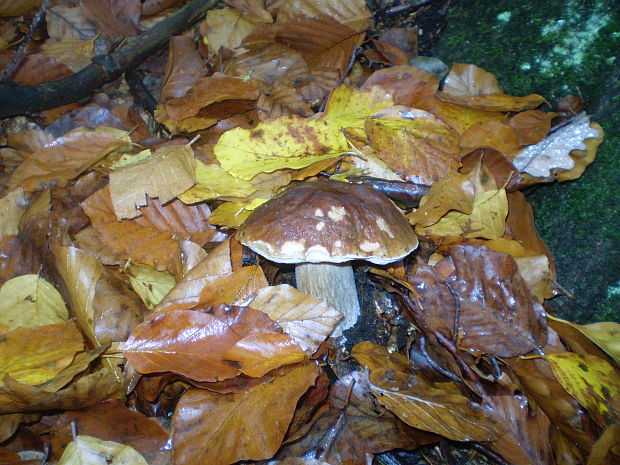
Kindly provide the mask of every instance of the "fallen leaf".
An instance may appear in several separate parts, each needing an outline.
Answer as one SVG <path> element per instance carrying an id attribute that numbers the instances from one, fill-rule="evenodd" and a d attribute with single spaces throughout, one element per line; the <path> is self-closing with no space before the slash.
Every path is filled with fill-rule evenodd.
<path id="1" fill-rule="evenodd" d="M 0 380 L 9 375 L 18 382 L 34 385 L 42 384 L 51 379 L 65 368 L 70 365 L 76 353 L 83 350 L 84 346 L 81 334 L 72 321 L 68 321 L 32 328 L 28 327 L 15 329 L 4 334 L 0 343 Z"/>
<path id="2" fill-rule="evenodd" d="M 17 167 L 8 184 L 13 189 L 20 185 L 28 192 L 43 190 L 49 187 L 66 185 L 68 181 L 85 171 L 88 167 L 113 151 L 126 147 L 132 142 L 125 131 L 107 132 L 79 128 L 58 138 L 32 153 L 24 162 Z"/>
<path id="3" fill-rule="evenodd" d="M 233 228 L 237 228 L 250 216 L 251 212 L 270 199 L 262 198 L 258 198 L 244 202 L 227 202 L 222 204 L 215 209 L 209 218 L 209 222 L 214 225 L 218 225 Z"/>
<path id="4" fill-rule="evenodd" d="M 424 184 L 431 184 L 459 166 L 460 155 L 457 135 L 432 114 L 421 110 L 403 108 L 398 118 L 389 117 L 382 119 L 380 113 L 365 122 L 365 129 L 372 147 L 376 149 L 380 157 L 388 166 L 405 179 L 412 182 Z"/>
<path id="5" fill-rule="evenodd" d="M 260 384 L 252 388 L 247 393 L 222 395 L 199 389 L 191 389 L 183 395 L 176 408 L 173 420 L 174 459 L 176 464 L 181 465 L 213 463 L 224 465 L 231 464 L 240 460 L 260 460 L 272 457 L 280 446 L 293 415 L 297 402 L 302 395 L 314 382 L 318 374 L 318 368 L 315 363 L 306 363 L 278 373 L 272 381 Z"/>
<path id="6" fill-rule="evenodd" d="M 170 39 L 168 60 L 166 66 L 165 74 L 160 97 L 160 103 L 172 98 L 178 98 L 184 96 L 200 78 L 207 74 L 207 66 L 196 48 L 195 43 L 192 37 L 184 36 L 175 36 Z"/>
<path id="7" fill-rule="evenodd" d="M 546 102 L 545 98 L 537 94 L 532 94 L 521 97 L 513 96 L 501 93 L 455 96 L 438 90 L 435 97 L 444 102 L 450 103 L 477 110 L 498 112 L 513 111 L 518 111 L 536 108 Z"/>
<path id="8" fill-rule="evenodd" d="M 540 110 L 527 110 L 514 115 L 509 119 L 508 123 L 516 132 L 520 145 L 529 145 L 538 143 L 546 137 L 551 127 L 551 115 Z"/>
<path id="9" fill-rule="evenodd" d="M 501 93 L 501 89 L 495 76 L 482 68 L 472 64 L 454 63 L 444 80 L 443 87 L 444 92 L 453 96 L 479 95 L 482 94 L 496 94 Z"/>
<path id="10" fill-rule="evenodd" d="M 284 2 L 280 7 L 278 14 L 278 19 L 285 19 L 300 14 L 312 18 L 323 15 L 327 15 L 359 32 L 365 31 L 370 25 L 371 18 L 372 14 L 363 0 L 327 0 L 318 4 L 312 0 L 301 0 L 293 2 Z"/>
<path id="11" fill-rule="evenodd" d="M 256 29 L 260 25 L 243 17 L 241 13 L 237 10 L 224 8 L 225 9 L 212 9 L 208 11 L 205 19 L 200 28 L 200 32 L 206 39 L 210 55 L 216 55 L 223 48 L 229 49 L 239 53 L 247 51 L 242 45 L 244 39 Z"/>
<path id="12" fill-rule="evenodd" d="M 364 128 L 365 120 L 378 111 L 393 105 L 391 94 L 378 86 L 374 86 L 367 91 L 358 90 L 350 86 L 343 84 L 332 91 L 327 102 L 324 113 L 321 119 L 333 125 L 337 130 L 353 128 L 363 130 Z"/>
<path id="13" fill-rule="evenodd" d="M 152 373 L 168 371 L 181 374 L 198 381 L 216 381 L 236 377 L 240 372 L 238 365 L 224 360 L 225 355 L 237 344 L 240 349 L 246 340 L 246 352 L 254 348 L 254 363 L 260 361 L 264 366 L 272 364 L 268 371 L 284 363 L 299 361 L 301 355 L 298 348 L 295 357 L 289 359 L 289 355 L 296 350 L 289 344 L 269 344 L 263 347 L 267 352 L 251 347 L 252 341 L 259 342 L 261 337 L 270 340 L 268 334 L 281 333 L 278 325 L 262 312 L 246 307 L 231 307 L 221 304 L 209 311 L 179 310 L 169 310 L 154 316 L 135 328 L 128 340 L 120 347 L 127 359 L 136 370 L 142 373 Z M 244 370 L 252 371 L 250 367 L 243 366 Z M 236 356 L 243 355 L 237 351 Z"/>
<path id="14" fill-rule="evenodd" d="M 176 278 L 171 274 L 164 271 L 158 271 L 147 265 L 130 264 L 126 271 L 131 283 L 132 287 L 147 307 L 152 310 L 176 284 Z"/>
<path id="15" fill-rule="evenodd" d="M 616 424 L 612 424 L 607 427 L 593 446 L 587 461 L 587 465 L 606 465 L 617 462 L 620 457 L 618 450 L 618 437 L 620 437 L 620 425 Z"/>
<path id="16" fill-rule="evenodd" d="M 430 111 L 439 118 L 452 129 L 461 135 L 472 125 L 479 122 L 490 121 L 501 121 L 505 119 L 506 113 L 502 111 L 491 111 L 479 110 L 462 106 L 452 103 L 442 101 L 435 97 L 433 97 Z"/>
<path id="17" fill-rule="evenodd" d="M 0 6 L 0 16 L 19 16 L 26 13 L 31 9 L 40 5 L 43 0 L 8 0 L 1 5 Z"/>
<path id="18" fill-rule="evenodd" d="M 460 143 L 462 153 L 467 153 L 479 147 L 489 147 L 495 149 L 503 154 L 510 155 L 515 153 L 521 149 L 518 133 L 510 126 L 504 122 L 491 120 L 475 123 L 468 127 L 461 136 Z"/>
<path id="19" fill-rule="evenodd" d="M 615 368 L 605 360 L 595 356 L 578 354 L 568 352 L 564 353 L 545 355 L 545 359 L 550 365 L 556 378 L 564 388 L 570 394 L 582 404 L 596 423 L 601 427 L 612 423 L 614 419 L 608 405 L 609 401 L 620 392 L 620 376 Z"/>
<path id="20" fill-rule="evenodd" d="M 249 130 L 237 128 L 225 132 L 214 147 L 214 152 L 222 167 L 234 176 L 248 180 L 262 172 L 272 172 L 282 168 L 297 169 L 302 168 L 324 159 L 334 158 L 347 149 L 346 140 L 341 133 L 319 121 L 312 121 L 293 116 L 260 123 L 255 129 Z"/>
<path id="21" fill-rule="evenodd" d="M 256 295 L 242 304 L 266 313 L 272 319 L 278 323 L 308 355 L 314 354 L 320 345 L 329 335 L 341 317 L 337 311 L 324 302 L 303 293 L 288 285 L 279 285 L 265 288 L 258 291 Z"/>
<path id="22" fill-rule="evenodd" d="M 111 441 L 104 441 L 94 437 L 83 435 L 77 435 L 74 439 L 65 449 L 57 465 L 148 465 L 145 459 L 132 447 Z"/>
<path id="23" fill-rule="evenodd" d="M 482 192 L 474 196 L 472 212 L 468 214 L 456 211 L 451 211 L 446 214 L 435 224 L 428 226 L 416 226 L 415 231 L 419 235 L 456 236 L 496 239 L 503 236 L 505 228 L 505 219 L 508 213 L 508 206 L 505 189 Z"/>
<path id="24" fill-rule="evenodd" d="M 69 318 L 68 312 L 63 299 L 56 289 L 49 283 L 36 274 L 27 274 L 10 279 L 0 287 L 0 325 L 4 325 L 9 331 L 21 327 L 33 327 L 63 322 Z"/>
<path id="25" fill-rule="evenodd" d="M 110 40 L 114 41 L 121 37 L 129 37 L 137 35 L 139 22 L 141 13 L 141 4 L 140 0 L 82 0 L 81 4 L 84 15 L 91 21 L 96 24 L 98 32 Z"/>
<path id="26" fill-rule="evenodd" d="M 21 218 L 27 209 L 28 201 L 24 195 L 24 191 L 21 187 L 17 187 L 1 198 L 0 199 L 0 239 L 4 239 L 6 236 L 17 235 L 19 231 L 18 226 Z"/>
<path id="27" fill-rule="evenodd" d="M 272 89 L 269 94 L 260 94 L 257 105 L 261 110 L 258 117 L 263 121 L 269 119 L 275 119 L 284 116 L 296 115 L 304 117 L 308 117 L 313 115 L 312 107 L 304 98 L 300 91 L 291 87 L 283 86 Z"/>
<path id="28" fill-rule="evenodd" d="M 19 236 L 5 236 L 0 242 L 0 282 L 4 282 L 14 277 L 29 274 L 41 273 L 42 265 L 42 260 L 39 254 L 32 244 Z"/>
<path id="29" fill-rule="evenodd" d="M 583 160 L 578 171 L 577 178 L 593 160 L 596 150 L 602 141 L 603 131 L 596 123 L 591 123 L 588 115 L 581 113 L 565 125 L 554 130 L 544 139 L 540 142 L 525 148 L 513 158 L 513 164 L 521 171 L 534 177 L 545 178 L 552 175 L 552 171 L 557 169 L 569 171 L 576 167 L 574 158 L 570 156 L 572 151 L 588 151 L 584 141 L 593 139 L 595 147 L 589 150 L 590 156 Z"/>
<path id="30" fill-rule="evenodd" d="M 604 322 L 581 325 L 569 322 L 564 323 L 569 324 L 580 331 L 596 344 L 618 363 L 620 363 L 620 345 L 618 336 L 620 333 L 620 324 L 613 322 Z"/>
<path id="31" fill-rule="evenodd" d="M 378 401 L 410 426 L 427 431 L 434 432 L 452 440 L 463 441 L 488 441 L 497 439 L 504 430 L 501 424 L 492 417 L 492 412 L 483 406 L 471 401 L 461 394 L 453 383 L 432 383 L 410 371 L 406 357 L 401 354 L 388 354 L 387 349 L 368 342 L 357 343 L 352 350 L 351 355 L 356 361 L 370 370 L 369 381 L 371 391 Z"/>
<path id="32" fill-rule="evenodd" d="M 220 198 L 229 200 L 232 198 L 238 198 L 245 199 L 256 191 L 256 187 L 249 181 L 233 176 L 216 164 L 205 164 L 197 160 L 196 161 L 195 175 L 196 179 L 196 185 L 178 196 L 181 201 L 188 204 Z"/>
<path id="33" fill-rule="evenodd" d="M 268 286 L 267 280 L 260 266 L 254 265 L 239 268 L 231 273 L 217 277 L 210 282 L 208 286 L 205 286 L 200 294 L 199 304 L 206 307 L 220 303 L 224 303 L 232 305 L 241 305 L 237 302 L 247 301 L 248 297 L 253 295 L 261 289 Z"/>

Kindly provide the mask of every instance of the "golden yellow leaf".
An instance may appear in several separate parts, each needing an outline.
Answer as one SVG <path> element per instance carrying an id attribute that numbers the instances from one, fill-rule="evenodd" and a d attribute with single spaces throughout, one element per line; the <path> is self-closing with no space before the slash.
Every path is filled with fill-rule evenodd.
<path id="1" fill-rule="evenodd" d="M 113 170 L 109 176 L 109 190 L 117 220 L 136 217 L 141 213 L 139 207 L 147 204 L 147 195 L 152 198 L 158 198 L 161 203 L 168 202 L 194 185 L 195 181 L 194 171 L 195 167 L 194 153 L 190 145 L 175 145 L 160 147 L 153 156 L 132 164 Z"/>
<path id="2" fill-rule="evenodd" d="M 58 291 L 49 283 L 34 273 L 13 278 L 4 283 L 0 289 L 0 324 L 11 330 L 21 327 L 32 327 L 57 323 L 67 320 L 69 316 L 65 303 Z"/>
<path id="3" fill-rule="evenodd" d="M 599 347 L 620 365 L 620 324 L 613 322 L 603 322 L 581 325 L 550 316 L 550 318 L 573 327 L 582 333 Z"/>
<path id="4" fill-rule="evenodd" d="M 378 86 L 374 86 L 370 91 L 361 91 L 345 84 L 343 84 L 332 91 L 328 100 L 322 119 L 333 125 L 338 129 L 345 128 L 354 128 L 362 130 L 364 127 L 365 120 L 378 111 L 393 105 L 391 93 Z"/>
<path id="5" fill-rule="evenodd" d="M 205 164 L 196 159 L 196 167 L 195 171 L 196 181 L 196 186 L 177 196 L 181 201 L 188 204 L 219 198 L 246 198 L 256 191 L 256 187 L 248 181 L 231 175 L 216 164 Z"/>
<path id="6" fill-rule="evenodd" d="M 33 385 L 39 385 L 51 379 L 71 364 L 77 352 L 82 351 L 84 347 L 81 334 L 72 321 L 65 322 L 31 328 L 19 328 L 4 334 L 0 342 L 0 380 L 8 374 L 16 381 Z"/>
<path id="7" fill-rule="evenodd" d="M 270 199 L 259 198 L 246 202 L 227 202 L 221 205 L 214 210 L 208 220 L 211 224 L 230 227 L 233 228 L 237 228 L 244 222 L 254 209 Z"/>
<path id="8" fill-rule="evenodd" d="M 470 214 L 454 211 L 450 211 L 436 223 L 430 226 L 417 226 L 415 232 L 419 235 L 457 236 L 496 239 L 504 235 L 505 221 L 508 211 L 508 206 L 505 189 L 487 191 L 475 195 L 473 209 Z"/>
<path id="9" fill-rule="evenodd" d="M 293 169 L 303 168 L 321 160 L 337 157 L 348 148 L 346 140 L 342 133 L 321 121 L 313 121 L 294 116 L 289 116 L 261 123 L 254 129 L 235 128 L 224 133 L 214 147 L 214 153 L 223 168 L 236 177 L 249 180 L 259 173 L 273 171 L 286 168 Z"/>
<path id="10" fill-rule="evenodd" d="M 132 287 L 148 308 L 153 309 L 176 284 L 176 278 L 171 274 L 164 271 L 159 271 L 147 265 L 131 264 L 126 271 Z"/>
<path id="11" fill-rule="evenodd" d="M 550 354 L 544 357 L 550 365 L 554 375 L 565 390 L 585 407 L 596 423 L 600 426 L 611 423 L 609 401 L 620 392 L 620 376 L 615 368 L 607 361 L 593 355 L 583 355 L 570 352 Z"/>

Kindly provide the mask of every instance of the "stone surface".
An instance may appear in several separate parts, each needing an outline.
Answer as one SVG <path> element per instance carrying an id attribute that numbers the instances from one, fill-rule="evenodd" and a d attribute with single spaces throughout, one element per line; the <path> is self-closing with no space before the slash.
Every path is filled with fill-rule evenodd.
<path id="1" fill-rule="evenodd" d="M 433 54 L 450 64 L 454 62 L 474 63 L 495 74 L 504 90 L 512 95 L 541 94 L 554 104 L 567 93 L 583 96 L 586 101 L 586 111 L 605 129 L 605 140 L 598 153 L 597 158 L 580 179 L 572 182 L 551 184 L 536 188 L 528 197 L 534 208 L 537 226 L 556 258 L 559 283 L 575 296 L 552 299 L 551 304 L 558 312 L 558 316 L 583 323 L 608 320 L 620 321 L 620 226 L 619 222 L 620 140 L 620 8 L 615 0 L 519 0 L 498 0 L 494 1 L 455 1 L 449 12 L 446 28 Z"/>

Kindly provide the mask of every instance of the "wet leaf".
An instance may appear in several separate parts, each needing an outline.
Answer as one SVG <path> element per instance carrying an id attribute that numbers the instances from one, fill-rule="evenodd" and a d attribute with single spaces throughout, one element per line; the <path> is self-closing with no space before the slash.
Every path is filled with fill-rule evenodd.
<path id="1" fill-rule="evenodd" d="M 341 317 L 337 311 L 322 301 L 311 296 L 301 293 L 288 284 L 263 288 L 254 297 L 247 301 L 246 305 L 265 313 L 282 327 L 308 355 L 314 354 L 320 345 L 329 335 Z"/>
<path id="2" fill-rule="evenodd" d="M 58 463 L 58 465 L 148 465 L 145 459 L 133 448 L 113 441 L 105 441 L 90 436 L 80 435 L 75 437 L 73 442 L 68 445 Z"/>
<path id="3" fill-rule="evenodd" d="M 24 191 L 20 186 L 7 194 L 0 199 L 0 239 L 12 235 L 17 235 L 19 231 L 18 226 L 21 218 L 25 212 L 28 205 L 28 202 L 24 195 Z"/>
<path id="4" fill-rule="evenodd" d="M 437 433 L 450 439 L 461 441 L 487 441 L 497 439 L 503 430 L 501 424 L 493 419 L 490 410 L 468 399 L 460 393 L 453 383 L 430 383 L 420 376 L 410 372 L 406 358 L 400 354 L 388 354 L 387 349 L 368 342 L 361 342 L 354 347 L 351 354 L 360 364 L 370 369 L 369 381 L 371 390 L 379 402 L 393 412 L 404 422 L 416 428 Z"/>
<path id="5" fill-rule="evenodd" d="M 620 392 L 620 376 L 615 368 L 605 360 L 592 355 L 583 355 L 567 352 L 556 354 L 550 354 L 545 356 L 551 367 L 556 378 L 565 389 L 586 408 L 594 420 L 599 426 L 608 425 L 614 420 L 607 403 Z"/>
<path id="6" fill-rule="evenodd" d="M 488 94 L 496 94 L 501 93 L 501 89 L 497 80 L 494 75 L 486 71 L 482 68 L 472 64 L 454 63 L 444 80 L 443 87 L 444 92 L 453 96 L 458 96 Z"/>
<path id="7" fill-rule="evenodd" d="M 545 178 L 551 176 L 553 170 L 574 171 L 575 175 L 564 179 L 573 179 L 580 176 L 583 171 L 593 160 L 598 146 L 602 142 L 603 132 L 599 125 L 595 123 L 591 123 L 588 115 L 581 113 L 565 125 L 555 130 L 539 143 L 526 147 L 513 158 L 513 164 L 521 171 L 534 177 Z M 584 151 L 588 156 L 580 156 L 578 165 L 571 155 L 573 151 Z M 589 148 L 585 142 L 590 139 L 593 146 Z"/>
<path id="8" fill-rule="evenodd" d="M 370 24 L 371 13 L 363 0 L 327 0 L 318 4 L 312 0 L 302 0 L 293 2 L 284 2 L 280 7 L 278 13 L 278 17 L 286 18 L 292 16 L 301 14 L 312 18 L 323 15 L 327 15 L 359 32 L 366 30 Z"/>
<path id="9" fill-rule="evenodd" d="M 192 389 L 185 393 L 177 406 L 173 419 L 173 440 L 175 444 L 175 463 L 181 465 L 215 463 L 226 465 L 242 460 L 260 460 L 272 457 L 280 445 L 292 418 L 297 402 L 301 396 L 314 382 L 318 374 L 318 369 L 315 363 L 307 363 L 276 374 L 270 382 L 259 384 L 245 393 L 223 395 L 197 389 Z"/>
<path id="10" fill-rule="evenodd" d="M 3 284 L 0 290 L 0 326 L 5 326 L 9 331 L 21 327 L 32 327 L 58 323 L 68 319 L 69 315 L 63 299 L 56 289 L 49 283 L 37 275 L 33 274 L 28 274 L 13 278 Z"/>
<path id="11" fill-rule="evenodd" d="M 236 377 L 241 370 L 226 357 L 227 353 L 236 346 L 231 358 L 235 359 L 248 358 L 251 351 L 255 354 L 253 362 L 259 361 L 265 366 L 272 364 L 268 371 L 282 364 L 298 361 L 301 357 L 300 351 L 280 337 L 271 334 L 282 334 L 277 324 L 262 312 L 245 307 L 229 307 L 221 304 L 210 311 L 170 310 L 155 316 L 135 328 L 128 340 L 121 348 L 128 360 L 136 370 L 142 373 L 152 373 L 168 371 L 181 374 L 198 381 L 216 381 Z M 242 365 L 241 371 L 251 370 L 250 366 Z M 261 347 L 261 340 L 266 342 Z M 269 343 L 270 338 L 275 343 Z"/>
<path id="12" fill-rule="evenodd" d="M 467 153 L 479 147 L 489 147 L 495 149 L 503 154 L 510 155 L 515 153 L 521 149 L 518 133 L 510 126 L 500 121 L 485 121 L 475 123 L 468 127 L 461 136 L 460 142 L 462 153 Z"/>
<path id="13" fill-rule="evenodd" d="M 115 169 L 110 173 L 109 191 L 117 219 L 134 218 L 140 214 L 140 207 L 147 205 L 147 198 L 157 198 L 162 204 L 168 202 L 194 185 L 195 181 L 194 171 L 195 165 L 193 150 L 187 145 L 177 145 L 159 148 L 152 157 Z"/>
<path id="14" fill-rule="evenodd" d="M 505 189 L 482 192 L 474 196 L 473 203 L 473 208 L 470 214 L 455 211 L 451 211 L 446 214 L 436 223 L 425 227 L 416 225 L 416 234 L 421 235 L 455 236 L 472 237 L 491 239 L 496 239 L 503 236 L 505 228 L 505 219 L 508 213 L 508 206 Z"/>
<path id="15" fill-rule="evenodd" d="M 381 159 L 393 170 L 408 181 L 425 184 L 431 184 L 458 167 L 460 158 L 457 135 L 432 114 L 421 110 L 403 108 L 398 118 L 389 117 L 383 118 L 378 114 L 366 121 L 365 129 L 370 141 L 370 145 L 377 150 Z"/>
<path id="16" fill-rule="evenodd" d="M 163 271 L 158 271 L 147 265 L 137 265 L 131 264 L 126 271 L 131 283 L 132 287 L 149 309 L 153 309 L 176 284 L 176 279 L 170 273 Z"/>
<path id="17" fill-rule="evenodd" d="M 500 93 L 471 95 L 463 95 L 455 96 L 438 90 L 436 97 L 443 102 L 451 103 L 476 110 L 492 111 L 496 112 L 528 110 L 536 108 L 546 102 L 545 98 L 535 93 L 521 97 L 512 96 L 507 94 Z"/>
<path id="18" fill-rule="evenodd" d="M 280 118 L 276 120 L 260 123 L 255 129 L 249 130 L 237 128 L 225 132 L 214 147 L 215 154 L 222 167 L 234 176 L 248 180 L 262 172 L 272 172 L 282 168 L 297 169 L 302 168 L 324 159 L 334 158 L 347 149 L 346 140 L 342 134 L 322 122 L 307 120 L 293 116 Z"/>
<path id="19" fill-rule="evenodd" d="M 246 301 L 248 297 L 252 296 L 261 289 L 268 286 L 267 280 L 262 270 L 259 266 L 254 265 L 240 268 L 229 274 L 217 277 L 206 287 L 201 291 L 199 303 L 204 306 L 214 305 L 220 303 L 239 305 L 238 302 Z"/>
<path id="20" fill-rule="evenodd" d="M 326 105 L 322 120 L 334 125 L 337 130 L 345 128 L 353 128 L 362 130 L 364 128 L 365 120 L 378 111 L 393 105 L 392 99 L 390 93 L 377 86 L 373 87 L 367 91 L 361 91 L 345 84 L 343 84 L 332 91 Z"/>
<path id="21" fill-rule="evenodd" d="M 618 335 L 620 334 L 620 324 L 613 322 L 606 322 L 594 323 L 586 325 L 580 325 L 569 322 L 564 322 L 574 327 L 584 334 L 591 340 L 600 347 L 611 357 L 618 363 L 620 363 L 620 344 Z"/>
<path id="22" fill-rule="evenodd" d="M 71 364 L 76 353 L 83 350 L 84 346 L 81 334 L 72 321 L 65 322 L 29 328 L 19 328 L 4 334 L 0 341 L 0 380 L 9 375 L 18 382 L 34 385 L 42 384 L 51 379 Z"/>

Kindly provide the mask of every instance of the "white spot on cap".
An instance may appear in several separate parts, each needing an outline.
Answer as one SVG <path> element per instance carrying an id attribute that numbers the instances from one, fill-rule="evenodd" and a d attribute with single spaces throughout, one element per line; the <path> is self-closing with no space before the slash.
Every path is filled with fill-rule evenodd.
<path id="1" fill-rule="evenodd" d="M 282 244 L 280 251 L 282 255 L 293 257 L 303 257 L 305 248 L 305 240 L 301 241 L 303 242 L 297 241 L 287 241 Z"/>
<path id="2" fill-rule="evenodd" d="M 315 216 L 319 217 L 323 217 L 324 215 L 323 211 L 321 209 L 317 208 L 315 211 Z"/>
<path id="3" fill-rule="evenodd" d="M 342 247 L 342 241 L 338 240 L 334 242 L 334 246 L 339 248 Z"/>
<path id="4" fill-rule="evenodd" d="M 325 224 L 322 220 L 321 222 L 317 223 L 315 227 L 317 231 L 321 231 L 324 228 Z"/>
<path id="5" fill-rule="evenodd" d="M 373 242 L 365 241 L 361 243 L 360 243 L 359 247 L 362 251 L 370 253 L 370 252 L 374 252 L 380 248 L 380 244 L 377 242 Z"/>
<path id="6" fill-rule="evenodd" d="M 335 222 L 339 222 L 346 214 L 346 212 L 345 207 L 339 207 L 331 206 L 327 216 Z"/>
<path id="7" fill-rule="evenodd" d="M 394 235 L 388 226 L 383 218 L 378 218 L 376 221 L 378 228 L 383 231 L 391 238 L 394 238 Z"/>
<path id="8" fill-rule="evenodd" d="M 305 256 L 305 260 L 309 262 L 327 262 L 331 261 L 331 257 L 329 253 L 326 248 L 320 245 L 314 245 L 307 250 Z"/>

